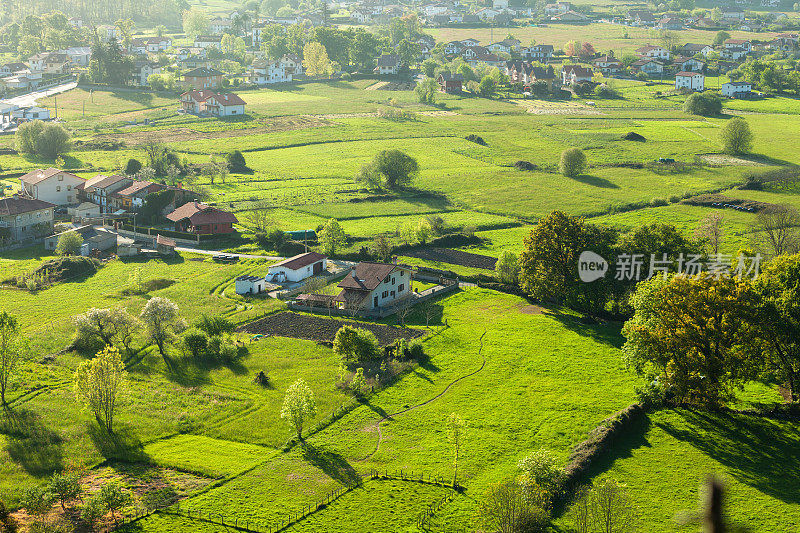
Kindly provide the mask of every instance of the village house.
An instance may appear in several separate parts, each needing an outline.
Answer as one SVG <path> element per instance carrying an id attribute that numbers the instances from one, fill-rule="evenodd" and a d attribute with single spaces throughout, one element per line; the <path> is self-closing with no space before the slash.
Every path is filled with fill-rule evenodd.
<path id="1" fill-rule="evenodd" d="M 91 47 L 83 46 L 76 47 L 71 47 L 59 52 L 66 55 L 71 64 L 75 66 L 79 66 L 83 67 L 88 66 L 92 55 Z"/>
<path id="2" fill-rule="evenodd" d="M 8 197 L 0 197 L 0 245 L 4 246 L 29 241 L 40 238 L 52 233 L 55 204 L 45 201 L 16 195 Z"/>
<path id="3" fill-rule="evenodd" d="M 460 93 L 463 89 L 463 75 L 459 73 L 454 74 L 444 71 L 436 78 L 442 92 L 451 93 Z"/>
<path id="4" fill-rule="evenodd" d="M 220 86 L 224 77 L 224 73 L 212 68 L 196 68 L 184 74 L 184 79 L 185 83 L 191 86 L 196 90 L 209 89 L 214 89 Z"/>
<path id="5" fill-rule="evenodd" d="M 748 52 L 746 49 L 739 47 L 724 47 L 719 50 L 720 57 L 726 60 L 737 62 L 747 57 Z"/>
<path id="6" fill-rule="evenodd" d="M 464 60 L 476 59 L 479 55 L 484 55 L 489 53 L 488 48 L 481 46 L 476 45 L 472 46 L 468 46 L 463 48 L 459 54 Z"/>
<path id="7" fill-rule="evenodd" d="M 728 82 L 720 85 L 720 95 L 730 98 L 746 98 L 752 96 L 752 84 L 745 82 Z"/>
<path id="8" fill-rule="evenodd" d="M 290 82 L 294 79 L 292 71 L 287 69 L 283 62 L 279 60 L 273 60 L 261 59 L 253 62 L 247 74 L 249 82 L 256 85 L 265 85 L 269 84 Z"/>
<path id="9" fill-rule="evenodd" d="M 475 12 L 475 14 L 484 22 L 494 21 L 503 11 L 487 7 L 485 7 Z"/>
<path id="10" fill-rule="evenodd" d="M 13 119 L 20 121 L 41 120 L 45 121 L 50 119 L 51 117 L 49 109 L 43 108 L 36 106 L 32 106 L 30 107 L 18 108 L 12 111 L 11 115 Z"/>
<path id="11" fill-rule="evenodd" d="M 453 55 L 458 54 L 464 49 L 465 45 L 460 41 L 451 41 L 444 46 L 443 50 L 446 55 Z"/>
<path id="12" fill-rule="evenodd" d="M 680 18 L 676 17 L 669 16 L 665 16 L 658 20 L 656 27 L 662 30 L 682 30 L 684 26 L 683 22 Z"/>
<path id="13" fill-rule="evenodd" d="M 397 75 L 400 68 L 400 60 L 398 56 L 393 54 L 382 54 L 377 60 L 377 65 L 373 72 L 379 75 Z"/>
<path id="14" fill-rule="evenodd" d="M 694 72 L 679 72 L 676 74 L 675 85 L 675 89 L 687 89 L 693 91 L 697 91 L 701 92 L 705 90 L 704 83 L 705 77 L 702 73 Z"/>
<path id="15" fill-rule="evenodd" d="M 487 52 L 479 52 L 470 58 L 464 57 L 466 63 L 473 67 L 475 67 L 482 63 L 491 66 L 501 68 L 505 65 L 505 60 L 497 55 Z"/>
<path id="16" fill-rule="evenodd" d="M 562 68 L 562 81 L 563 85 L 568 85 L 586 82 L 591 82 L 594 73 L 591 68 L 574 65 L 567 65 Z"/>
<path id="17" fill-rule="evenodd" d="M 373 14 L 371 10 L 356 8 L 358 9 L 353 9 L 350 13 L 350 20 L 351 20 L 360 24 L 367 24 L 371 23 L 373 18 Z"/>
<path id="18" fill-rule="evenodd" d="M 215 93 L 204 101 L 203 107 L 206 112 L 213 116 L 225 117 L 232 116 L 240 116 L 245 114 L 245 110 L 246 102 L 237 95 L 233 93 Z"/>
<path id="19" fill-rule="evenodd" d="M 77 187 L 80 199 L 89 201 L 100 206 L 102 213 L 111 213 L 115 211 L 112 197 L 112 193 L 119 191 L 132 185 L 134 180 L 126 176 L 118 175 L 107 176 L 105 175 L 98 175 L 88 180 L 86 180 Z"/>
<path id="20" fill-rule="evenodd" d="M 512 38 L 508 38 L 498 42 L 488 45 L 490 46 L 485 47 L 490 51 L 495 53 L 502 52 L 510 54 L 519 51 L 521 43 L 518 39 Z"/>
<path id="21" fill-rule="evenodd" d="M 266 280 L 262 277 L 251 275 L 244 275 L 236 278 L 235 283 L 235 290 L 237 295 L 252 295 L 259 294 L 265 291 L 266 287 Z"/>
<path id="22" fill-rule="evenodd" d="M 119 40 L 120 36 L 119 28 L 114 25 L 109 25 L 100 25 L 96 27 L 97 34 L 103 42 L 107 42 L 113 39 Z"/>
<path id="23" fill-rule="evenodd" d="M 204 111 L 204 104 L 207 99 L 215 93 L 210 90 L 191 90 L 180 95 L 180 101 L 182 110 L 186 112 L 198 114 Z"/>
<path id="24" fill-rule="evenodd" d="M 752 45 L 751 41 L 744 39 L 726 39 L 723 44 L 725 49 L 742 49 L 749 53 L 752 49 Z"/>
<path id="25" fill-rule="evenodd" d="M 572 23 L 588 23 L 592 20 L 589 17 L 581 13 L 574 11 L 567 11 L 567 12 L 551 17 L 551 21 L 563 22 Z"/>
<path id="26" fill-rule="evenodd" d="M 239 222 L 235 215 L 197 201 L 191 201 L 177 208 L 165 217 L 175 223 L 175 231 L 199 234 L 225 234 L 234 232 L 233 225 Z"/>
<path id="27" fill-rule="evenodd" d="M 314 252 L 306 252 L 283 260 L 268 267 L 268 278 L 272 281 L 278 283 L 292 282 L 294 283 L 302 281 L 310 277 L 320 275 L 327 272 L 327 256 Z"/>
<path id="28" fill-rule="evenodd" d="M 57 205 L 70 205 L 78 203 L 78 187 L 86 181 L 71 173 L 55 168 L 34 170 L 20 177 L 21 187 L 25 194 L 31 198 L 48 202 Z"/>
<path id="29" fill-rule="evenodd" d="M 232 25 L 232 20 L 225 18 L 215 18 L 210 21 L 208 27 L 212 34 L 216 35 L 220 35 L 226 32 L 231 29 Z"/>
<path id="30" fill-rule="evenodd" d="M 393 305 L 412 295 L 412 271 L 410 267 L 403 265 L 365 262 L 357 264 L 337 286 L 343 290 L 334 298 L 335 304 L 342 309 L 363 310 L 375 310 Z"/>
<path id="31" fill-rule="evenodd" d="M 643 10 L 630 10 L 626 19 L 631 26 L 650 26 L 655 24 L 656 20 L 654 15 L 651 11 Z"/>
<path id="32" fill-rule="evenodd" d="M 648 75 L 660 74 L 664 72 L 664 65 L 658 60 L 645 58 L 636 61 L 631 64 L 631 69 L 635 72 L 642 72 Z"/>
<path id="33" fill-rule="evenodd" d="M 604 74 L 614 74 L 619 72 L 622 70 L 623 66 L 622 62 L 612 56 L 605 55 L 591 61 L 594 68 L 600 70 Z"/>
<path id="34" fill-rule="evenodd" d="M 90 202 L 85 202 L 73 207 L 69 207 L 67 210 L 68 215 L 73 218 L 73 222 L 77 221 L 79 222 L 88 219 L 98 218 L 101 216 L 100 207 Z"/>
<path id="35" fill-rule="evenodd" d="M 111 194 L 112 199 L 112 203 L 115 208 L 123 209 L 127 211 L 135 211 L 141 208 L 147 195 L 166 189 L 165 185 L 160 184 L 149 181 L 141 181 L 137 180 L 127 187 Z"/>
<path id="36" fill-rule="evenodd" d="M 7 75 L 14 74 L 20 72 L 27 71 L 28 67 L 25 63 L 17 62 L 10 62 L 12 63 L 7 63 L 0 66 L 0 75 Z"/>
<path id="37" fill-rule="evenodd" d="M 146 60 L 144 61 L 134 61 L 132 73 L 132 83 L 141 87 L 144 87 L 148 85 L 148 79 L 150 75 L 161 73 L 161 68 L 157 63 Z"/>
<path id="38" fill-rule="evenodd" d="M 546 15 L 551 16 L 562 14 L 572 10 L 574 10 L 574 6 L 568 2 L 559 2 L 555 3 L 546 4 L 544 10 Z"/>
<path id="39" fill-rule="evenodd" d="M 221 43 L 222 37 L 218 35 L 198 35 L 194 41 L 194 48 L 204 48 L 215 47 L 219 49 L 221 47 Z"/>
<path id="40" fill-rule="evenodd" d="M 553 45 L 547 44 L 536 44 L 521 50 L 521 54 L 523 58 L 539 61 L 545 63 L 549 61 L 552 58 L 554 51 Z"/>
<path id="41" fill-rule="evenodd" d="M 681 54 L 688 56 L 694 56 L 700 53 L 703 57 L 707 57 L 709 53 L 714 51 L 713 47 L 709 45 L 691 43 L 687 43 L 679 49 Z"/>
<path id="42" fill-rule="evenodd" d="M 431 35 L 423 34 L 416 40 L 416 44 L 420 45 L 420 59 L 424 60 L 430 57 L 431 53 L 435 47 L 436 43 L 434 38 Z"/>
<path id="43" fill-rule="evenodd" d="M 680 71 L 698 72 L 702 72 L 705 67 L 705 63 L 696 59 L 692 57 L 680 56 L 673 56 L 673 66 L 677 68 Z"/>
<path id="44" fill-rule="evenodd" d="M 289 75 L 294 76 L 300 76 L 304 74 L 304 68 L 302 64 L 302 59 L 294 54 L 287 54 L 281 57 L 280 62 L 283 67 Z"/>
<path id="45" fill-rule="evenodd" d="M 69 229 L 60 233 L 54 234 L 49 236 L 44 239 L 44 248 L 52 251 L 56 249 L 59 240 L 63 235 L 72 234 L 79 236 L 83 242 L 79 253 L 83 256 L 88 256 L 97 251 L 107 251 L 115 248 L 117 244 L 118 234 L 100 226 L 86 225 L 77 227 Z"/>
<path id="46" fill-rule="evenodd" d="M 670 51 L 663 47 L 656 45 L 647 45 L 636 50 L 636 54 L 643 58 L 659 59 L 669 61 L 671 56 Z"/>

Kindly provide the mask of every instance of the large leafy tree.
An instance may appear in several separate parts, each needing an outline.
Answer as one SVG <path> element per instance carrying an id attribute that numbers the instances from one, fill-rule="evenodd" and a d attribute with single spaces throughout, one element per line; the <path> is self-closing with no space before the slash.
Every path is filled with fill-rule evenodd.
<path id="1" fill-rule="evenodd" d="M 627 363 L 640 374 L 658 378 L 675 396 L 678 401 L 706 405 L 718 405 L 731 398 L 734 386 L 754 377 L 758 370 L 758 364 L 749 354 L 749 347 L 755 337 L 759 303 L 759 298 L 751 283 L 728 276 L 717 277 L 704 273 L 698 277 L 674 276 L 668 279 L 656 278 L 640 283 L 631 299 L 635 315 L 624 324 L 623 332 L 627 339 L 623 349 Z"/>
<path id="2" fill-rule="evenodd" d="M 113 425 L 117 402 L 117 398 L 124 385 L 127 374 L 118 350 L 108 345 L 91 360 L 81 363 L 76 370 L 74 378 L 74 388 L 77 399 L 83 403 L 94 415 L 98 423 L 110 433 L 113 433 Z"/>
<path id="3" fill-rule="evenodd" d="M 766 356 L 766 368 L 776 373 L 787 385 L 793 401 L 797 401 L 800 396 L 800 254 L 777 256 L 765 266 L 756 283 L 756 288 L 763 299 L 759 320 L 760 337 L 763 341 L 755 345 L 756 351 Z"/>
<path id="4" fill-rule="evenodd" d="M 3 310 L 0 314 L 0 404 L 6 405 L 6 393 L 8 389 L 10 380 L 24 351 L 24 344 L 17 318 Z"/>
<path id="5" fill-rule="evenodd" d="M 419 164 L 414 158 L 399 150 L 398 149 L 383 150 L 376 155 L 373 160 L 362 168 L 355 179 L 363 181 L 370 187 L 376 189 L 382 186 L 389 190 L 409 186 L 419 172 Z"/>
<path id="6" fill-rule="evenodd" d="M 298 439 L 302 441 L 302 431 L 306 419 L 314 417 L 317 410 L 315 396 L 311 390 L 303 379 L 297 379 L 287 390 L 280 416 L 289 422 L 295 431 Z"/>
<path id="7" fill-rule="evenodd" d="M 344 245 L 347 241 L 347 236 L 337 220 L 332 218 L 327 222 L 318 234 L 318 241 L 322 248 L 324 253 L 328 255 L 334 255 L 337 249 Z"/>
<path id="8" fill-rule="evenodd" d="M 321 43 L 314 41 L 306 44 L 303 49 L 303 65 L 306 69 L 307 75 L 314 77 L 330 77 L 333 73 L 333 68 L 327 52 L 325 48 Z"/>
<path id="9" fill-rule="evenodd" d="M 612 230 L 587 224 L 582 218 L 576 218 L 559 211 L 555 211 L 546 217 L 539 220 L 524 241 L 525 248 L 520 257 L 520 285 L 529 295 L 539 300 L 554 301 L 590 312 L 597 311 L 603 307 L 607 293 L 608 281 L 600 280 L 589 283 L 582 282 L 578 275 L 578 261 L 582 251 L 592 251 L 607 259 L 611 256 L 612 247 L 616 240 L 616 233 Z"/>

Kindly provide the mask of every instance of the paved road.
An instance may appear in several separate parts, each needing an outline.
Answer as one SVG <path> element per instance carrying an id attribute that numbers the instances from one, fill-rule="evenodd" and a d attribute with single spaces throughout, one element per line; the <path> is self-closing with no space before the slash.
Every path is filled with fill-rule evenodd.
<path id="1" fill-rule="evenodd" d="M 208 255 L 224 255 L 242 258 L 263 259 L 277 261 L 285 259 L 284 257 L 275 256 L 257 255 L 230 253 L 221 251 L 207 250 L 183 247 L 176 247 L 175 250 L 181 252 L 187 252 Z"/>
<path id="2" fill-rule="evenodd" d="M 77 87 L 77 82 L 73 81 L 67 83 L 40 90 L 30 93 L 5 100 L 0 100 L 0 103 L 16 105 L 20 107 L 27 107 L 35 105 L 38 99 L 62 93 L 73 89 Z"/>

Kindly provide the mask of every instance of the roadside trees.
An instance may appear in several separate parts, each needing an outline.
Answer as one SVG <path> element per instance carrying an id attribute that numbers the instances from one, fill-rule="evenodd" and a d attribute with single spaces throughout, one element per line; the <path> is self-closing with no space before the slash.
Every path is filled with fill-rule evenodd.
<path id="1" fill-rule="evenodd" d="M 287 420 L 295 431 L 298 439 L 302 441 L 302 432 L 305 420 L 316 416 L 316 402 L 314 394 L 303 379 L 298 379 L 287 390 L 283 405 L 281 412 L 281 418 Z"/>
<path id="2" fill-rule="evenodd" d="M 580 148 L 570 148 L 563 151 L 560 159 L 559 170 L 565 177 L 576 177 L 585 171 L 587 167 L 587 159 L 585 154 Z"/>
<path id="3" fill-rule="evenodd" d="M 74 377 L 74 388 L 77 399 L 85 405 L 94 415 L 97 421 L 109 434 L 113 433 L 113 425 L 117 402 L 117 397 L 124 385 L 127 374 L 118 350 L 108 345 L 92 359 L 81 363 L 76 370 Z"/>
<path id="4" fill-rule="evenodd" d="M 725 152 L 732 155 L 741 155 L 749 153 L 752 149 L 753 135 L 746 120 L 739 118 L 733 118 L 724 126 L 720 134 Z"/>

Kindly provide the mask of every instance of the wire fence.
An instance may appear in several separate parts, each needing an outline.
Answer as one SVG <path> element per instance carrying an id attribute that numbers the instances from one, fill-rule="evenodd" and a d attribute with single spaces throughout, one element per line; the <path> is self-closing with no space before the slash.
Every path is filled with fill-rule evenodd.
<path id="1" fill-rule="evenodd" d="M 132 514 L 116 518 L 104 531 L 111 532 L 155 514 L 182 517 L 194 521 L 199 521 L 239 531 L 253 533 L 278 533 L 286 530 L 309 516 L 326 507 L 348 493 L 373 480 L 394 480 L 421 483 L 443 487 L 450 489 L 444 497 L 431 503 L 416 519 L 416 524 L 420 527 L 425 527 L 436 512 L 453 499 L 456 493 L 451 484 L 443 476 L 426 473 L 400 470 L 394 472 L 374 470 L 348 485 L 340 487 L 326 494 L 318 500 L 292 512 L 283 518 L 272 522 L 256 519 L 239 517 L 197 508 L 182 508 L 180 502 L 169 508 L 137 511 Z"/>

